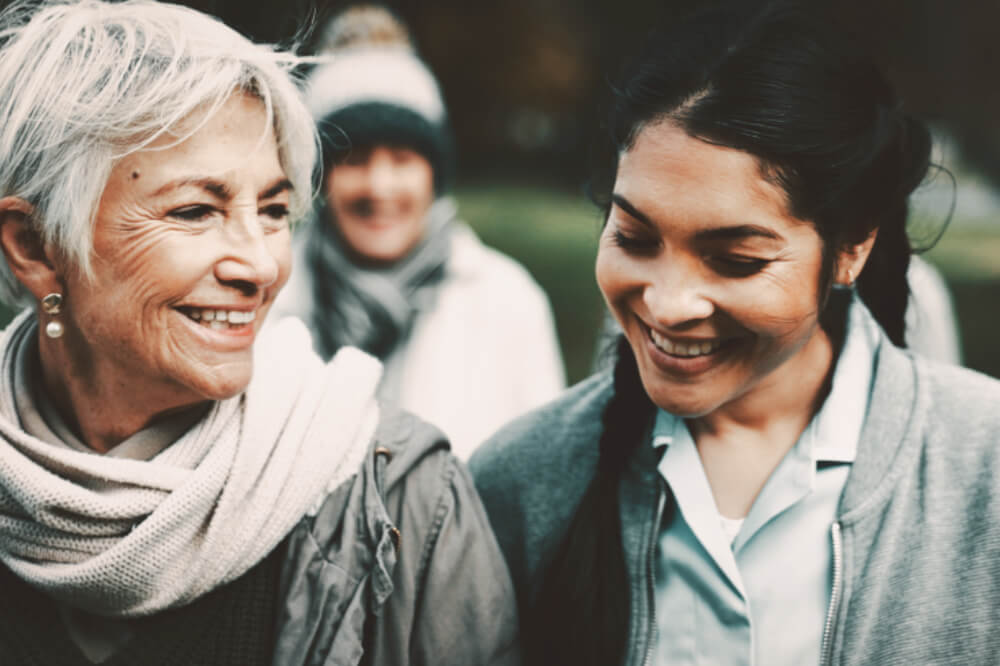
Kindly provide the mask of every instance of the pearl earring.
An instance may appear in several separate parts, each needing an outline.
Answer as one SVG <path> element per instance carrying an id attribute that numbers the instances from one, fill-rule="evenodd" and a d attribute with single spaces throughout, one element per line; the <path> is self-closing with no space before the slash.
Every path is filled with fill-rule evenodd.
<path id="1" fill-rule="evenodd" d="M 63 298 L 60 293 L 53 292 L 47 295 L 42 299 L 41 304 L 42 310 L 46 313 L 54 317 L 60 313 Z M 61 322 L 54 319 L 46 325 L 45 330 L 47 336 L 51 338 L 58 338 L 62 336 L 64 332 L 64 328 Z"/>

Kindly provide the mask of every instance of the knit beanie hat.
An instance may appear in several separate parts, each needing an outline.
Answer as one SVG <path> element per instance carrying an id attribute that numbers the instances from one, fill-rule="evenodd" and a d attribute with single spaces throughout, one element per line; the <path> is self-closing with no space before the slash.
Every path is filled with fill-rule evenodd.
<path id="1" fill-rule="evenodd" d="M 324 170 L 328 170 L 354 150 L 380 145 L 400 146 L 412 149 L 427 159 L 433 169 L 435 190 L 439 195 L 445 191 L 450 182 L 454 158 L 445 107 L 436 79 L 408 44 L 360 43 L 355 42 L 345 47 L 334 47 L 328 51 L 329 60 L 313 70 L 307 80 L 306 102 L 317 124 L 322 141 Z"/>

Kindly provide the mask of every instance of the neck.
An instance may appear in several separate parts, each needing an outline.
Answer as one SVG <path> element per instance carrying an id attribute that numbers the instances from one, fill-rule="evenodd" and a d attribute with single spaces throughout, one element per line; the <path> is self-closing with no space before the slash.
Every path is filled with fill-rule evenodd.
<path id="1" fill-rule="evenodd" d="M 203 409 L 208 401 L 179 401 L 174 394 L 137 396 L 131 387 L 110 379 L 100 365 L 91 359 L 72 354 L 66 340 L 52 341 L 39 331 L 39 356 L 41 368 L 42 389 L 65 423 L 82 442 L 97 453 L 106 453 L 133 435 L 160 420 L 186 411 Z"/>
<path id="2" fill-rule="evenodd" d="M 688 425 L 696 444 L 717 506 L 722 515 L 732 518 L 744 518 L 764 484 L 787 453 L 795 444 L 826 397 L 834 354 L 831 339 L 819 328 L 802 349 L 741 398 L 703 417 L 688 420 Z"/>

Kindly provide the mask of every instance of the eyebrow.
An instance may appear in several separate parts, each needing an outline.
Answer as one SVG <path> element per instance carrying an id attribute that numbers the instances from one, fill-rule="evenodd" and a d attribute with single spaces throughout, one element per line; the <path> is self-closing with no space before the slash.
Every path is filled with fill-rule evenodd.
<path id="1" fill-rule="evenodd" d="M 630 216 L 645 225 L 651 227 L 655 226 L 651 220 L 643 213 L 636 208 L 624 197 L 616 193 L 612 195 L 612 202 L 617 206 L 623 210 Z"/>
<path id="2" fill-rule="evenodd" d="M 223 182 L 210 178 L 183 178 L 168 182 L 159 188 L 154 192 L 153 196 L 159 196 L 169 191 L 191 186 L 205 190 L 219 199 L 226 201 L 232 200 L 232 193 L 229 187 Z"/>
<path id="3" fill-rule="evenodd" d="M 290 191 L 294 190 L 294 187 L 290 180 L 286 178 L 281 178 L 276 182 L 261 193 L 258 197 L 259 200 L 263 200 L 271 198 L 285 191 Z"/>
<path id="4" fill-rule="evenodd" d="M 210 178 L 184 178 L 168 182 L 154 192 L 154 196 L 158 196 L 175 189 L 191 186 L 205 190 L 220 200 L 227 201 L 231 200 L 233 196 L 231 189 L 223 182 Z M 279 178 L 276 182 L 268 187 L 258 195 L 258 200 L 270 199 L 287 190 L 293 190 L 294 186 L 288 178 Z"/>
<path id="5" fill-rule="evenodd" d="M 784 241 L 784 237 L 772 229 L 759 225 L 749 223 L 729 226 L 722 226 L 699 230 L 694 235 L 696 240 L 703 241 L 732 241 L 753 238 L 764 238 L 769 240 Z M 613 193 L 612 198 L 613 203 L 622 209 L 630 216 L 646 226 L 655 227 L 651 219 L 645 214 L 640 211 L 621 195 Z"/>

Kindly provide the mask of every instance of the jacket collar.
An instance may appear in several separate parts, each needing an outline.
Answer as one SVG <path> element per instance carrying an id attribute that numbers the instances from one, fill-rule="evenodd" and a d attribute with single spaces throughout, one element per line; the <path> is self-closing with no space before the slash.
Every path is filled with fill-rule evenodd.
<path id="1" fill-rule="evenodd" d="M 874 364 L 874 378 L 871 400 L 859 443 L 856 460 L 842 495 L 838 515 L 840 522 L 850 522 L 856 515 L 876 507 L 887 500 L 896 479 L 904 470 L 905 465 L 898 462 L 909 458 L 908 454 L 919 445 L 918 431 L 925 411 L 926 392 L 920 391 L 918 365 L 909 353 L 896 347 L 887 339 L 882 339 Z"/>

